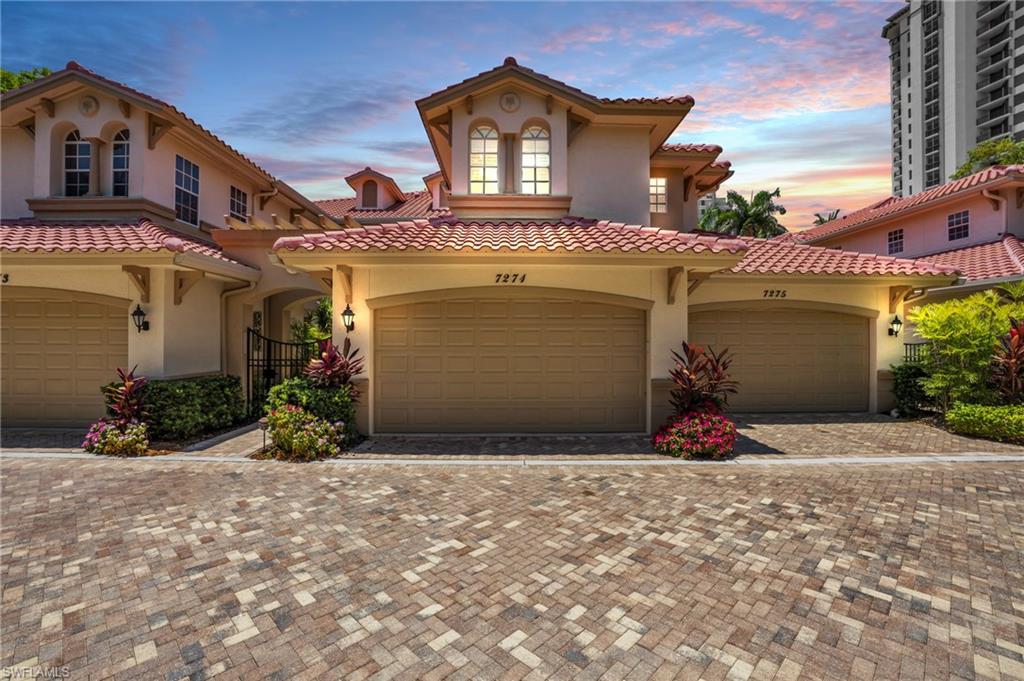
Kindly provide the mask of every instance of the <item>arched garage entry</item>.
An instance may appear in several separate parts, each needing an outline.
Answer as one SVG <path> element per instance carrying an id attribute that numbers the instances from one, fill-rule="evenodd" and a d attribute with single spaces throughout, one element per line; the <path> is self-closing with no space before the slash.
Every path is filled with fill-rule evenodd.
<path id="1" fill-rule="evenodd" d="M 643 432 L 646 428 L 646 328 L 650 301 L 606 294 L 538 287 L 496 288 L 476 287 L 393 296 L 367 301 L 374 310 L 374 431 L 380 433 L 480 433 Z"/>
<path id="2" fill-rule="evenodd" d="M 691 343 L 711 346 L 717 350 L 729 348 L 733 355 L 732 374 L 740 383 L 739 393 L 729 398 L 730 409 L 737 411 L 794 412 L 860 412 L 869 410 L 870 378 L 870 328 L 877 311 L 853 307 L 794 302 L 781 304 L 740 303 L 692 305 L 689 312 L 688 333 Z"/>

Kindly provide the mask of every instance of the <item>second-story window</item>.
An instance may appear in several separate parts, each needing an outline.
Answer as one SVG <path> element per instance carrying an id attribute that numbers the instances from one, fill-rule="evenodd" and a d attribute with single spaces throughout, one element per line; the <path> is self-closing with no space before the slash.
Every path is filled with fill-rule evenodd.
<path id="1" fill-rule="evenodd" d="M 72 131 L 66 136 L 64 144 L 64 195 L 71 197 L 84 196 L 89 192 L 91 162 L 91 144 L 87 141 L 82 139 L 77 129 Z"/>
<path id="2" fill-rule="evenodd" d="M 362 187 L 362 208 L 367 209 L 378 209 L 378 183 L 373 180 L 367 180 Z"/>
<path id="3" fill-rule="evenodd" d="M 904 249 L 904 230 L 899 228 L 888 232 L 887 237 L 887 254 L 892 255 L 902 253 Z"/>
<path id="4" fill-rule="evenodd" d="M 130 146 L 128 129 L 122 129 L 113 137 L 112 152 L 112 195 L 117 196 L 129 196 L 129 158 Z"/>
<path id="5" fill-rule="evenodd" d="M 471 131 L 470 142 L 469 190 L 470 194 L 499 194 L 498 165 L 498 132 L 489 126 L 478 126 Z"/>
<path id="6" fill-rule="evenodd" d="M 229 211 L 230 216 L 242 222 L 247 222 L 248 208 L 248 197 L 246 192 L 234 186 L 230 186 Z"/>
<path id="7" fill-rule="evenodd" d="M 667 213 L 667 183 L 666 178 L 656 178 L 652 177 L 650 180 L 650 212 L 655 213 Z"/>
<path id="8" fill-rule="evenodd" d="M 969 211 L 966 210 L 947 215 L 948 240 L 951 241 L 968 238 L 969 234 Z"/>
<path id="9" fill-rule="evenodd" d="M 539 126 L 531 126 L 524 130 L 522 140 L 522 174 L 521 193 L 526 194 L 550 194 L 550 136 L 547 130 Z"/>
<path id="10" fill-rule="evenodd" d="M 175 185 L 175 213 L 178 220 L 194 226 L 199 226 L 199 166 L 180 156 L 176 156 Z"/>

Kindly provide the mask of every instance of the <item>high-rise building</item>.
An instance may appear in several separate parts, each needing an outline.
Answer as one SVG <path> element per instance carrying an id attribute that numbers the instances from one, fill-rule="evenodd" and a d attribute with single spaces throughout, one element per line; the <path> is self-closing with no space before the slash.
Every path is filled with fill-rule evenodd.
<path id="1" fill-rule="evenodd" d="M 905 196 L 945 183 L 977 143 L 996 138 L 1024 139 L 1024 0 L 999 0 L 966 3 L 958 0 L 908 0 L 908 4 L 888 19 L 881 34 L 890 43 L 892 151 L 892 186 L 894 195 Z"/>

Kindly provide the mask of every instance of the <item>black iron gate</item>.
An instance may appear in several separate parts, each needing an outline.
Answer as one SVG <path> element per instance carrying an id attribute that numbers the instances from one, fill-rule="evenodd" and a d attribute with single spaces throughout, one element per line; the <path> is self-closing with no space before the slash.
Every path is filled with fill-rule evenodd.
<path id="1" fill-rule="evenodd" d="M 288 379 L 301 374 L 302 370 L 316 351 L 316 343 L 291 343 L 270 339 L 249 328 L 247 334 L 246 360 L 248 375 L 247 399 L 249 412 L 255 415 L 260 415 L 270 388 Z"/>

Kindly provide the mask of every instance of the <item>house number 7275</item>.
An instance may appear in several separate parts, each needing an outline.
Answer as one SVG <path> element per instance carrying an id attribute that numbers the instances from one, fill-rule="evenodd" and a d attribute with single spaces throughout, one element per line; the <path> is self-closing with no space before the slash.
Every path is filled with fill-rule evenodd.
<path id="1" fill-rule="evenodd" d="M 526 279 L 526 273 L 497 273 L 495 276 L 495 284 L 518 284 L 525 283 Z"/>
<path id="2" fill-rule="evenodd" d="M 787 295 L 787 291 L 783 289 L 763 289 L 763 298 L 785 298 Z"/>

